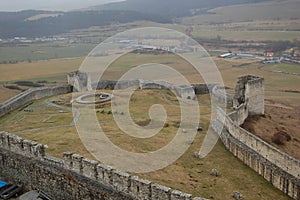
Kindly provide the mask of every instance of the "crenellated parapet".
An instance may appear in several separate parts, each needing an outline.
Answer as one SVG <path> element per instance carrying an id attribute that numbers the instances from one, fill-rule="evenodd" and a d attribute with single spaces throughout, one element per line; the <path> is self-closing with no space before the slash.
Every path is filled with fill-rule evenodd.
<path id="1" fill-rule="evenodd" d="M 125 193 L 134 197 L 137 199 L 141 199 L 150 200 L 154 199 L 171 200 L 192 200 L 192 195 L 176 190 L 174 190 L 168 187 L 153 183 L 150 181 L 141 179 L 137 176 L 133 176 L 128 173 L 121 171 L 110 166 L 104 165 L 96 161 L 85 158 L 77 154 L 73 154 L 69 152 L 63 153 L 63 162 L 64 168 L 70 170 L 86 177 L 92 180 L 94 180 L 114 189 L 114 190 Z"/>
<path id="2" fill-rule="evenodd" d="M 47 146 L 31 141 L 22 139 L 21 137 L 5 132 L 0 132 L 0 147 L 7 150 L 11 151 L 15 153 L 23 155 L 28 157 L 35 158 L 43 159 L 46 155 L 45 152 L 47 148 Z"/>
<path id="3" fill-rule="evenodd" d="M 58 199 L 70 199 L 83 198 L 80 194 L 84 191 L 92 195 L 97 195 L 97 190 L 102 187 L 106 190 L 110 191 L 121 198 L 128 199 L 163 200 L 193 200 L 192 195 L 157 184 L 122 171 L 112 167 L 84 157 L 80 155 L 67 152 L 64 153 L 62 159 L 55 158 L 47 155 L 45 151 L 47 146 L 31 141 L 22 139 L 21 137 L 5 132 L 0 132 L 0 176 L 23 183 L 34 189 L 42 189 L 47 191 Z M 65 185 L 61 197 L 56 197 L 61 189 L 61 182 L 70 183 Z M 18 176 L 18 174 L 27 174 L 30 170 L 31 176 Z M 51 183 L 51 190 L 44 186 Z M 115 199 L 107 196 L 105 199 Z M 85 188 L 82 192 L 81 188 L 84 185 Z M 72 188 L 69 187 L 69 184 L 73 184 Z M 23 167 L 15 167 L 15 165 Z M 54 185 L 58 185 L 57 189 Z M 97 199 L 101 197 L 99 195 Z"/>

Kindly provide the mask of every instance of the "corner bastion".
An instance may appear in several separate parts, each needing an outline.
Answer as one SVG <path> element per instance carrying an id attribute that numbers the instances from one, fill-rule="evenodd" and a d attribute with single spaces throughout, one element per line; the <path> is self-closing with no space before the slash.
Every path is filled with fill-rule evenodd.
<path id="1" fill-rule="evenodd" d="M 138 199 L 151 200 L 193 200 L 192 195 L 157 184 L 150 181 L 141 179 L 137 176 L 133 176 L 125 172 L 113 168 L 113 167 L 101 164 L 95 161 L 85 158 L 80 155 L 65 152 L 62 159 L 55 158 L 45 154 L 46 146 L 32 141 L 22 139 L 22 138 L 6 132 L 0 132 L 0 176 L 15 183 L 21 183 L 31 190 L 41 190 L 56 199 L 94 199 L 113 200 L 117 199 L 130 200 Z M 204 200 L 201 198 L 197 197 L 193 199 Z"/>
<path id="2" fill-rule="evenodd" d="M 297 159 L 285 153 L 244 129 L 240 127 L 250 115 L 264 115 L 264 79 L 256 76 L 249 75 L 245 76 L 239 77 L 236 87 L 233 102 L 233 108 L 236 110 L 228 115 L 222 108 L 217 108 L 217 118 L 212 123 L 213 129 L 217 132 L 221 131 L 220 137 L 226 148 L 228 150 L 239 159 L 262 176 L 274 186 L 292 198 L 299 200 L 300 198 L 300 160 Z M 217 96 L 220 94 L 215 94 L 212 96 Z"/>
<path id="3" fill-rule="evenodd" d="M 49 87 L 33 88 L 25 91 L 10 99 L 6 101 L 2 104 L 0 104 L 0 117 L 1 117 L 16 109 L 33 100 L 41 99 L 41 98 L 59 95 L 62 94 L 70 93 L 72 91 L 70 85 L 62 85 L 64 86 Z"/>

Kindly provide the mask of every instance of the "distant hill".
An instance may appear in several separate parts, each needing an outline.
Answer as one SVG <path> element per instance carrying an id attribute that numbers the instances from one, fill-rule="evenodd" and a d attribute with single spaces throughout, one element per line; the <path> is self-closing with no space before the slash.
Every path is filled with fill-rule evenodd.
<path id="1" fill-rule="evenodd" d="M 49 11 L 41 11 L 31 10 L 16 12 L 0 12 L 0 38 L 27 37 L 32 37 L 49 36 L 68 32 L 72 30 L 88 28 L 92 26 L 100 26 L 109 25 L 113 23 L 125 23 L 144 20 L 162 23 L 169 23 L 173 22 L 175 18 L 194 16 L 201 14 L 206 14 L 208 10 L 224 6 L 262 2 L 268 0 L 127 0 L 127 1 L 105 4 L 78 11 L 63 12 Z"/>
<path id="2" fill-rule="evenodd" d="M 143 13 L 154 14 L 166 18 L 171 19 L 179 17 L 191 16 L 196 15 L 202 14 L 211 9 L 223 6 L 242 4 L 249 3 L 253 3 L 262 2 L 268 0 L 127 0 L 127 1 L 111 3 L 92 7 L 89 9 L 98 10 L 128 10 L 135 11 Z"/>
<path id="3" fill-rule="evenodd" d="M 168 19 L 154 15 L 148 14 L 143 14 L 139 12 L 135 11 L 110 10 L 94 11 L 83 11 L 61 12 L 40 11 L 28 10 L 29 11 L 13 12 L 0 12 L 0 38 L 27 37 L 32 37 L 49 36 L 66 32 L 76 29 L 81 29 L 88 28 L 92 26 L 101 26 L 108 25 L 114 23 L 126 23 L 135 21 L 140 20 L 145 20 L 157 22 L 162 23 L 167 23 L 171 21 Z M 39 17 L 41 16 L 49 16 L 47 17 Z"/>

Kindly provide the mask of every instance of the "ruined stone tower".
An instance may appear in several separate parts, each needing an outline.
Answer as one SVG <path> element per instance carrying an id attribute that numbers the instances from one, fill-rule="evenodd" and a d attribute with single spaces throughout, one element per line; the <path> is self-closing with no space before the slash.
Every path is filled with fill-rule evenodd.
<path id="1" fill-rule="evenodd" d="M 233 101 L 233 105 L 235 109 L 236 108 L 238 107 L 242 104 L 246 102 L 247 107 L 248 105 L 249 114 L 252 115 L 260 115 L 264 114 L 264 79 L 260 77 L 251 75 L 246 75 L 248 76 L 242 76 L 238 78 L 238 81 L 235 89 L 235 93 Z"/>
<path id="2" fill-rule="evenodd" d="M 79 71 L 74 71 L 76 72 L 72 72 L 67 75 L 68 83 L 69 85 L 73 86 L 73 90 L 76 91 L 85 91 L 89 89 L 91 89 L 91 84 L 90 77 L 88 73 Z"/>

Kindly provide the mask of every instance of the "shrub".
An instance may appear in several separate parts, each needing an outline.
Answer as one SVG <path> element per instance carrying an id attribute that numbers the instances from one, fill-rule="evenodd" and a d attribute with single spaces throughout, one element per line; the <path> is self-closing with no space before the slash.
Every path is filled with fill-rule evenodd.
<path id="1" fill-rule="evenodd" d="M 286 141 L 287 142 L 290 141 L 292 139 L 290 135 L 287 133 L 283 131 L 280 131 L 276 133 L 272 136 L 272 142 L 278 145 L 284 145 Z"/>

